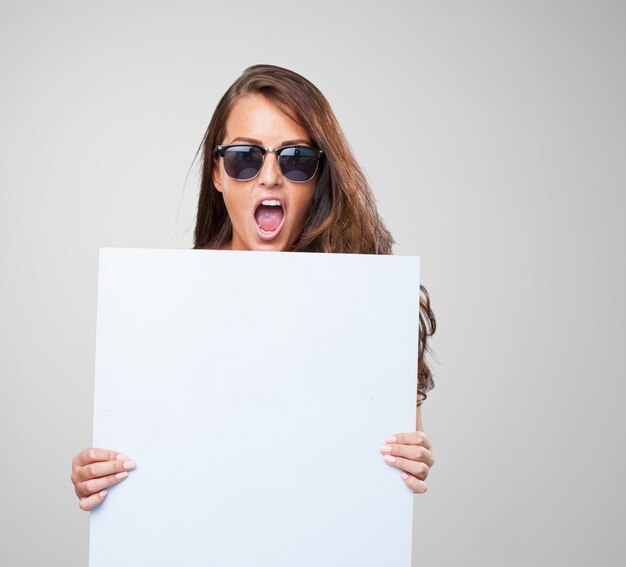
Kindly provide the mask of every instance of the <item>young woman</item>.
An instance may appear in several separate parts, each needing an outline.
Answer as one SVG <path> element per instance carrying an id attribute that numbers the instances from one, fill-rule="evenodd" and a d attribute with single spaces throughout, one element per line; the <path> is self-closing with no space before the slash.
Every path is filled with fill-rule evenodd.
<path id="1" fill-rule="evenodd" d="M 258 65 L 247 69 L 228 90 L 218 104 L 198 152 L 202 151 L 203 167 L 195 233 L 195 249 L 299 251 L 343 253 L 392 254 L 393 239 L 378 214 L 372 192 L 352 153 L 328 102 L 314 85 L 298 74 L 276 66 Z M 428 439 L 422 431 L 420 405 L 433 385 L 430 368 L 426 362 L 427 340 L 435 331 L 435 321 L 426 290 L 422 286 L 417 388 L 418 398 L 416 431 L 391 434 L 380 448 L 384 462 L 399 469 L 402 478 L 415 494 L 426 491 L 425 480 L 434 461 Z M 83 451 L 73 459 L 71 478 L 82 509 L 91 510 L 105 498 L 108 487 L 124 479 L 137 465 L 126 456 L 115 451 L 92 448 Z"/>

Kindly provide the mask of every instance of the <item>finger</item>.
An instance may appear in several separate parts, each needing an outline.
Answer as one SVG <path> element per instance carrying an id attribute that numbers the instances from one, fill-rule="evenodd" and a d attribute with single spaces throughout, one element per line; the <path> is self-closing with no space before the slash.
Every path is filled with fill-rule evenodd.
<path id="1" fill-rule="evenodd" d="M 125 455 L 121 456 L 128 460 L 123 460 L 120 458 L 110 461 L 92 463 L 75 469 L 73 476 L 75 484 L 92 479 L 126 471 L 132 470 L 137 467 L 135 461 L 127 459 Z"/>
<path id="2" fill-rule="evenodd" d="M 432 448 L 427 436 L 423 431 L 411 431 L 413 432 L 402 433 L 398 433 L 387 437 L 386 442 L 389 443 L 394 443 L 414 445 L 420 445 L 424 447 L 429 450 Z"/>
<path id="3" fill-rule="evenodd" d="M 109 487 L 123 480 L 128 477 L 128 472 L 124 471 L 118 473 L 85 481 L 76 485 L 75 490 L 77 495 L 81 499 L 100 492 Z"/>
<path id="4" fill-rule="evenodd" d="M 384 454 L 388 454 L 409 459 L 415 461 L 419 461 L 424 463 L 430 467 L 432 467 L 434 463 L 434 459 L 431 451 L 421 446 L 415 445 L 386 444 L 379 447 L 380 452 Z"/>
<path id="5" fill-rule="evenodd" d="M 402 472 L 401 476 L 407 486 L 415 493 L 423 493 L 427 491 L 427 487 L 426 483 L 409 474 Z"/>
<path id="6" fill-rule="evenodd" d="M 427 478 L 429 471 L 429 467 L 425 463 L 406 459 L 387 454 L 384 457 L 384 461 L 391 466 L 398 468 L 403 471 L 410 474 L 423 481 Z"/>
<path id="7" fill-rule="evenodd" d="M 119 454 L 117 451 L 95 448 L 90 448 L 84 450 L 75 457 L 72 463 L 74 467 L 81 467 L 95 462 L 99 462 L 115 460 Z"/>
<path id="8" fill-rule="evenodd" d="M 101 503 L 106 496 L 108 491 L 104 490 L 100 492 L 84 498 L 81 498 L 79 502 L 79 507 L 85 511 L 89 511 Z"/>

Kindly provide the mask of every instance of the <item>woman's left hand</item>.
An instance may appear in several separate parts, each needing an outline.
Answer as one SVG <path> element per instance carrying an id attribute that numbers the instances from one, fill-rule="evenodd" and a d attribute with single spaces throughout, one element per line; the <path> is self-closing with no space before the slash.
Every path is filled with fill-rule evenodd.
<path id="1" fill-rule="evenodd" d="M 425 434 L 421 430 L 412 432 L 395 434 L 387 437 L 386 443 L 381 446 L 380 450 L 386 463 L 401 470 L 401 476 L 405 482 L 414 493 L 423 493 L 428 489 L 425 480 L 434 462 L 431 450 L 431 446 Z"/>

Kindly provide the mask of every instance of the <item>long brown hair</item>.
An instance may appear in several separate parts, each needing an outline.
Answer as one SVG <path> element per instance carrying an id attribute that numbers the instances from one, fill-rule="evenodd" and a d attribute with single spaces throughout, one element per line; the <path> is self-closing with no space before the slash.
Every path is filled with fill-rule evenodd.
<path id="1" fill-rule="evenodd" d="M 217 166 L 213 149 L 224 141 L 227 120 L 234 105 L 241 98 L 255 94 L 264 96 L 309 133 L 312 145 L 322 150 L 324 155 L 318 171 L 315 191 L 302 232 L 292 246 L 291 251 L 378 254 L 392 254 L 393 239 L 379 215 L 371 188 L 353 155 L 341 128 L 326 98 L 310 81 L 295 72 L 273 65 L 255 65 L 245 70 L 226 92 L 218 103 L 198 151 L 202 156 L 202 174 L 195 232 L 194 248 L 222 248 L 232 240 L 232 226 L 222 195 L 213 185 L 213 168 Z M 420 285 L 420 327 L 418 357 L 418 406 L 427 396 L 427 392 L 434 387 L 431 370 L 425 358 L 428 347 L 427 339 L 436 331 L 436 321 L 430 306 L 429 293 Z"/>

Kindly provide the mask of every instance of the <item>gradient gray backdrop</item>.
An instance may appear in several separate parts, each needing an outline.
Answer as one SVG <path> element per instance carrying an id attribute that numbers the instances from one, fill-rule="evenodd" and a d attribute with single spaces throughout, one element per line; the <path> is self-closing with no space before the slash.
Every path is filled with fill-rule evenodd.
<path id="1" fill-rule="evenodd" d="M 430 291 L 440 327 L 434 340 L 436 385 L 424 407 L 424 422 L 436 455 L 427 494 L 415 497 L 415 556 L 419 565 L 620 565 L 624 563 L 624 422 L 624 240 L 626 128 L 626 11 L 624 2 L 321 2 L 1 2 L 0 7 L 0 450 L 0 565 L 81 567 L 87 564 L 88 514 L 80 511 L 69 480 L 71 456 L 90 444 L 91 432 L 98 246 L 190 248 L 192 241 L 198 173 L 188 170 L 218 98 L 247 65 L 264 62 L 286 66 L 308 77 L 326 94 L 374 188 L 383 217 L 397 240 L 396 253 L 422 255 L 422 280 Z M 175 456 L 195 479 L 193 455 Z M 356 475 L 347 450 L 344 468 Z"/>

